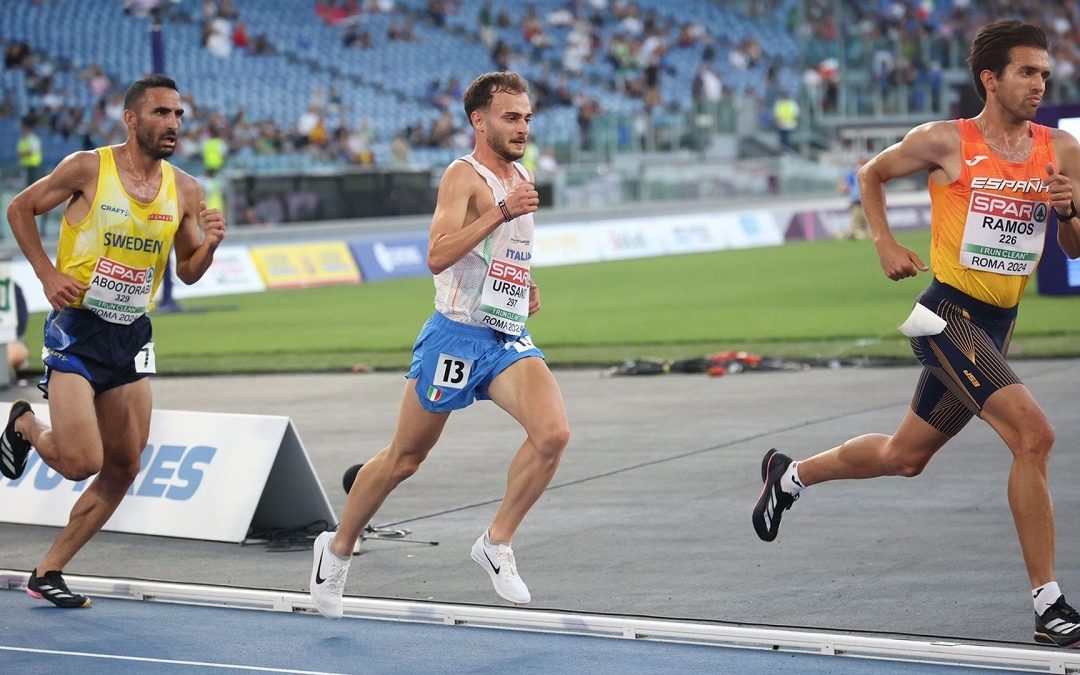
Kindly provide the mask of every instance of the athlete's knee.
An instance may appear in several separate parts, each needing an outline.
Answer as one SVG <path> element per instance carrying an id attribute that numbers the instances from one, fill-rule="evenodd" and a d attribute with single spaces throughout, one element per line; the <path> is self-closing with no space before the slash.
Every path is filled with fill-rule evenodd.
<path id="1" fill-rule="evenodd" d="M 558 462 L 570 439 L 570 431 L 568 423 L 564 420 L 557 423 L 551 424 L 532 434 L 530 439 L 539 456 L 544 460 L 550 462 Z"/>
<path id="2" fill-rule="evenodd" d="M 68 480 L 75 482 L 85 480 L 97 474 L 102 470 L 103 464 L 101 455 L 75 455 L 65 461 L 62 466 L 59 472 Z"/>
<path id="3" fill-rule="evenodd" d="M 101 471 L 104 477 L 126 490 L 136 479 L 140 470 L 140 453 L 117 453 L 115 457 L 111 457 L 104 462 Z"/>
<path id="4" fill-rule="evenodd" d="M 1018 459 L 1032 459 L 1044 462 L 1048 461 L 1057 435 L 1052 425 L 1046 421 L 1041 421 L 1021 430 L 1019 446 L 1013 450 Z"/>
<path id="5" fill-rule="evenodd" d="M 391 467 L 392 465 L 391 479 L 395 485 L 407 479 L 416 473 L 424 459 L 424 455 L 412 453 L 404 453 L 393 456 Z"/>
<path id="6" fill-rule="evenodd" d="M 916 448 L 902 447 L 895 444 L 893 437 L 887 437 L 885 458 L 887 467 L 892 475 L 911 478 L 921 474 L 931 459 L 932 454 L 923 452 Z"/>

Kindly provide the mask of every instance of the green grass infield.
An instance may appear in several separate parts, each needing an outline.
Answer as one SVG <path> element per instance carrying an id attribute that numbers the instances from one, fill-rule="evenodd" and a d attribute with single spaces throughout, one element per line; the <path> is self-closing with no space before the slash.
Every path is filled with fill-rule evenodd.
<path id="1" fill-rule="evenodd" d="M 816 241 L 770 247 L 536 269 L 534 276 L 541 287 L 543 310 L 528 321 L 531 333 L 553 367 L 604 366 L 639 357 L 680 360 L 728 350 L 743 350 L 765 356 L 812 361 L 842 359 L 914 363 L 907 341 L 896 329 L 930 278 L 928 273 L 897 283 L 883 276 L 870 241 Z M 153 315 L 158 372 L 168 374 L 259 372 L 344 371 L 357 367 L 404 370 L 410 361 L 412 343 L 423 321 L 433 312 L 433 285 L 430 277 L 185 300 L 182 313 Z M 1010 354 L 1014 357 L 1062 357 L 1080 355 L 1080 297 L 1040 297 L 1033 279 L 1023 300 Z M 929 262 L 929 231 L 901 233 L 897 238 Z M 32 355 L 38 353 L 44 315 L 33 315 L 27 336 Z"/>

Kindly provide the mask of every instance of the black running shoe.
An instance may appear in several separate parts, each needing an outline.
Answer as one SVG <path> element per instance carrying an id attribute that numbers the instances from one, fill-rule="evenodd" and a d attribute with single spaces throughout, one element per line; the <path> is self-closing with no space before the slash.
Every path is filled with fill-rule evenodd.
<path id="1" fill-rule="evenodd" d="M 763 541 L 773 541 L 777 536 L 783 511 L 789 509 L 797 498 L 781 489 L 779 481 L 793 460 L 775 449 L 770 449 L 763 459 L 761 469 L 763 488 L 753 510 L 752 521 L 756 532 Z"/>
<path id="2" fill-rule="evenodd" d="M 49 571 L 39 577 L 35 569 L 28 580 L 26 592 L 33 597 L 47 600 L 60 608 L 89 608 L 92 604 L 92 600 L 88 597 L 71 592 L 64 581 L 61 571 L 57 570 Z"/>
<path id="3" fill-rule="evenodd" d="M 25 469 L 27 458 L 32 447 L 15 429 L 15 421 L 24 414 L 33 410 L 26 400 L 19 400 L 14 402 L 10 410 L 8 422 L 0 438 L 0 472 L 6 477 L 13 480 L 19 478 Z"/>
<path id="4" fill-rule="evenodd" d="M 1036 615 L 1034 638 L 1035 642 L 1069 648 L 1080 648 L 1080 613 L 1065 602 L 1065 597 L 1061 596 L 1040 615 Z"/>

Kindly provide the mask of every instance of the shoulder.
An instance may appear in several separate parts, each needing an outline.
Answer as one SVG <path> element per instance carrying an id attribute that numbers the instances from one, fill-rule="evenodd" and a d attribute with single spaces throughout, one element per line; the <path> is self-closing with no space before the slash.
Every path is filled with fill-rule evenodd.
<path id="1" fill-rule="evenodd" d="M 88 151 L 77 151 L 66 156 L 57 166 L 57 170 L 63 170 L 79 176 L 90 177 L 96 177 L 98 171 L 100 167 L 100 157 L 97 151 L 90 150 Z"/>
<path id="2" fill-rule="evenodd" d="M 1080 147 L 1080 142 L 1072 134 L 1065 130 L 1051 127 L 1047 127 L 1051 139 L 1055 147 L 1059 152 L 1066 149 L 1070 150 L 1074 150 Z"/>
<path id="3" fill-rule="evenodd" d="M 946 120 L 929 122 L 916 126 L 905 135 L 903 142 L 909 146 L 917 146 L 933 153 L 943 155 L 960 150 L 961 144 L 961 134 L 959 126 L 956 120 Z"/>
<path id="4" fill-rule="evenodd" d="M 958 120 L 942 120 L 929 122 L 916 126 L 907 133 L 909 137 L 915 137 L 935 142 L 948 142 L 959 143 L 961 135 Z"/>
<path id="5" fill-rule="evenodd" d="M 440 181 L 440 189 L 460 191 L 478 189 L 480 185 L 484 183 L 483 179 L 474 167 L 465 160 L 455 160 L 448 165 Z"/>
<path id="6" fill-rule="evenodd" d="M 178 193 L 186 197 L 196 195 L 201 188 L 198 180 L 185 171 L 174 165 L 169 163 L 173 171 L 176 188 Z"/>

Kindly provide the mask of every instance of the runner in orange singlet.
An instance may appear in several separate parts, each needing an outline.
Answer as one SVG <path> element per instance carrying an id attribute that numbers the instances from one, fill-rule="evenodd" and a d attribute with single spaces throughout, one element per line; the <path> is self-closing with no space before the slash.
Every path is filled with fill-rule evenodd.
<path id="1" fill-rule="evenodd" d="M 1032 123 L 1050 76 L 1047 38 L 1041 28 L 1011 20 L 985 25 L 972 44 L 968 61 L 984 110 L 974 119 L 921 124 L 859 171 L 861 194 L 883 272 L 895 281 L 929 270 L 916 253 L 895 242 L 886 217 L 884 185 L 888 180 L 928 170 L 932 212 L 931 281 L 900 330 L 911 339 L 913 350 L 924 367 L 909 411 L 894 435 L 865 434 L 800 462 L 771 449 L 762 462 L 763 489 L 753 511 L 753 523 L 760 539 L 775 540 L 783 513 L 806 487 L 833 480 L 918 475 L 938 450 L 977 414 L 1001 436 L 1014 456 L 1007 492 L 1032 589 L 1036 616 L 1035 641 L 1060 646 L 1080 646 L 1080 614 L 1067 604 L 1055 580 L 1053 509 L 1047 485 L 1047 467 L 1055 433 L 1041 408 L 1004 359 L 1020 300 L 1041 255 L 1050 209 L 1058 212 L 1058 243 L 1070 258 L 1080 257 L 1080 225 L 1071 181 L 1080 176 L 1080 144 L 1068 133 Z"/>

